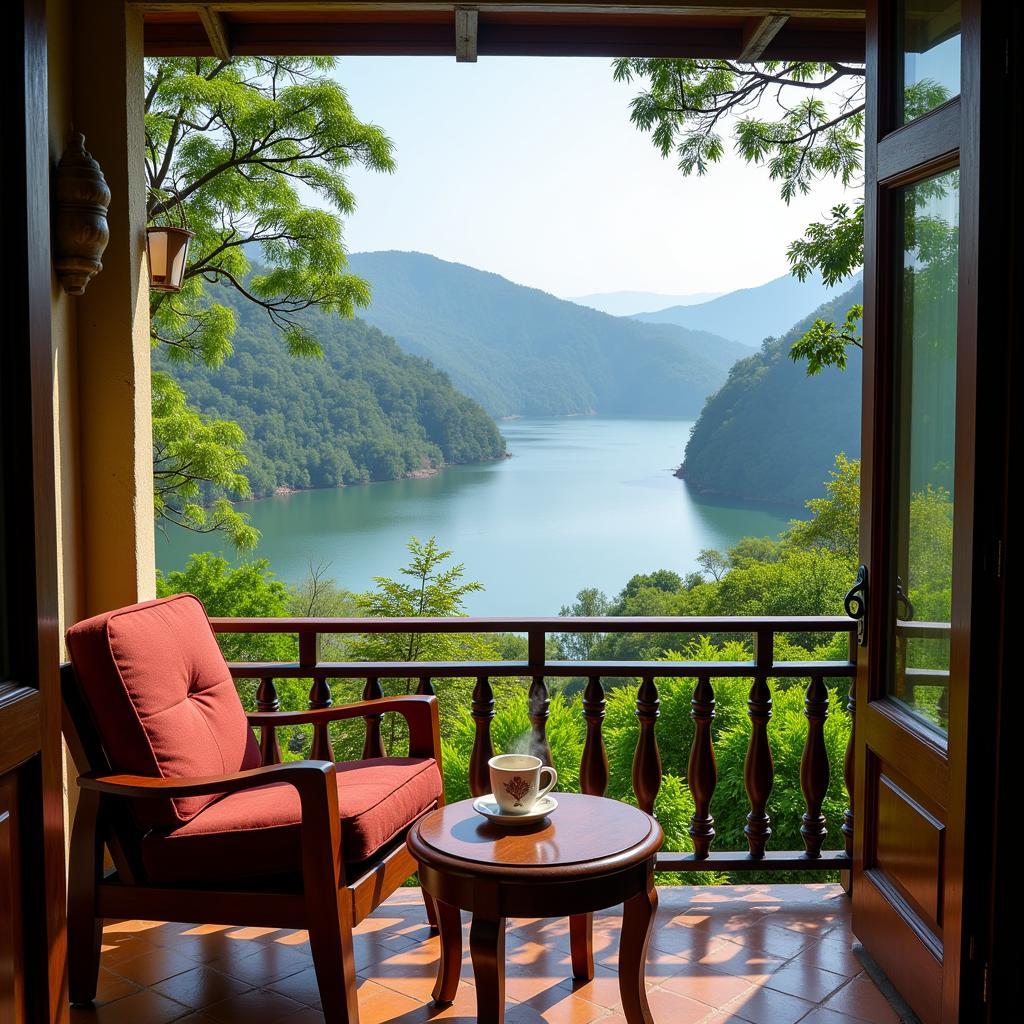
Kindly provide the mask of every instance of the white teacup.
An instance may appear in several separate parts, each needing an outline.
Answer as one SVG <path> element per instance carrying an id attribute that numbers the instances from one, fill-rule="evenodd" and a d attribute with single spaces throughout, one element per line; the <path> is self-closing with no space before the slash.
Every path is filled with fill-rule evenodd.
<path id="1" fill-rule="evenodd" d="M 553 789 L 557 781 L 557 772 L 553 767 L 545 766 L 537 756 L 518 754 L 503 754 L 491 758 L 488 763 L 493 795 L 502 813 L 509 815 L 527 814 L 531 812 L 537 802 Z M 541 777 L 543 773 L 549 773 L 549 781 L 541 788 Z"/>

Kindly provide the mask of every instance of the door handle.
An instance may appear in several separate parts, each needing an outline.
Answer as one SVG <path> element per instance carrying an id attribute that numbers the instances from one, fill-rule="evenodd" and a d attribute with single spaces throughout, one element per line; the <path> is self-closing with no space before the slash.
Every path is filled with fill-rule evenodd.
<path id="1" fill-rule="evenodd" d="M 857 622 L 857 641 L 860 646 L 867 646 L 868 583 L 868 567 L 862 563 L 858 568 L 854 584 L 845 596 L 844 605 L 847 614 Z"/>

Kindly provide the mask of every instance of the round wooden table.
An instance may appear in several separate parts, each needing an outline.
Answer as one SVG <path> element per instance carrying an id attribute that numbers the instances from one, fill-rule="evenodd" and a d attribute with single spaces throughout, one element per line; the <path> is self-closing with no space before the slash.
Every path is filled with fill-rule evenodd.
<path id="1" fill-rule="evenodd" d="M 655 818 L 627 804 L 599 797 L 557 793 L 558 809 L 538 824 L 515 829 L 493 825 L 473 810 L 470 799 L 440 808 L 421 819 L 408 833 L 407 845 L 420 865 L 420 883 L 436 904 L 442 955 L 433 997 L 440 1004 L 455 1000 L 462 959 L 461 909 L 472 913 L 470 943 L 477 995 L 478 1022 L 500 1024 L 504 1016 L 504 958 L 505 922 L 508 917 L 569 917 L 573 976 L 588 980 L 593 977 L 592 913 L 608 907 L 624 903 L 620 942 L 619 983 L 624 1014 L 629 1024 L 653 1024 L 644 988 L 646 951 L 657 905 L 654 872 L 655 856 L 663 841 L 662 831 Z"/>

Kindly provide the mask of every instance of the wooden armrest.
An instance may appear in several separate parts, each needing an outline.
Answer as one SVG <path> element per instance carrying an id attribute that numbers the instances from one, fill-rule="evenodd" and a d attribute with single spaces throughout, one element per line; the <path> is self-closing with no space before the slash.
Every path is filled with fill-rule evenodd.
<path id="1" fill-rule="evenodd" d="M 241 772 L 198 778 L 167 778 L 131 775 L 116 775 L 98 776 L 89 774 L 78 777 L 80 788 L 114 796 L 128 798 L 180 798 L 219 793 L 231 793 L 281 783 L 293 785 L 302 792 L 324 785 L 324 780 L 335 773 L 335 766 L 329 761 L 306 760 L 257 768 Z"/>
<path id="2" fill-rule="evenodd" d="M 246 716 L 251 727 L 275 727 L 324 723 L 361 718 L 391 712 L 401 714 L 408 723 L 410 735 L 410 756 L 431 757 L 440 761 L 440 742 L 437 697 L 428 695 L 413 695 L 381 698 L 327 708 L 288 712 L 253 712 Z"/>

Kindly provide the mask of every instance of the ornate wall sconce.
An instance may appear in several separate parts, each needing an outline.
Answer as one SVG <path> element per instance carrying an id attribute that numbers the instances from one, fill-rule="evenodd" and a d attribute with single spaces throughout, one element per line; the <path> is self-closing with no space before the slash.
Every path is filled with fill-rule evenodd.
<path id="1" fill-rule="evenodd" d="M 65 292 L 70 295 L 82 295 L 89 282 L 102 268 L 101 258 L 109 240 L 107 216 L 111 195 L 99 164 L 84 148 L 84 134 L 72 132 L 55 173 L 56 211 L 54 233 L 55 270 Z"/>
<path id="2" fill-rule="evenodd" d="M 182 286 L 187 260 L 189 242 L 195 233 L 184 227 L 158 225 L 147 227 L 147 249 L 150 285 L 151 290 L 174 293 L 179 292 Z"/>

